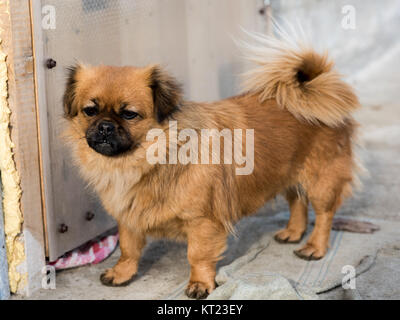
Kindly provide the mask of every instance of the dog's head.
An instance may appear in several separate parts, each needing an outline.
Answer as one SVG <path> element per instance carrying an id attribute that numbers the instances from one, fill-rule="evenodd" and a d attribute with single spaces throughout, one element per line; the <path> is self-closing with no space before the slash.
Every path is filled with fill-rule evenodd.
<path id="1" fill-rule="evenodd" d="M 152 128 L 159 126 L 175 112 L 179 109 L 182 97 L 180 86 L 175 79 L 166 74 L 159 66 L 151 66 L 144 68 L 99 66 L 93 67 L 78 65 L 70 68 L 67 86 L 64 96 L 64 114 L 67 119 L 74 122 L 85 135 L 88 147 L 105 156 L 114 157 L 130 152 L 145 139 L 147 132 Z"/>

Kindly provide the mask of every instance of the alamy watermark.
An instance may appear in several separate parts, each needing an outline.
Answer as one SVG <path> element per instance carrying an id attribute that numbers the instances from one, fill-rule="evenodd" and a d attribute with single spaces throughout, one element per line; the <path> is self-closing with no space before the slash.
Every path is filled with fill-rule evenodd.
<path id="1" fill-rule="evenodd" d="M 52 289 L 52 290 L 56 289 L 56 271 L 54 266 L 46 265 L 46 266 L 42 268 L 42 288 L 48 290 Z"/>
<path id="2" fill-rule="evenodd" d="M 342 7 L 342 14 L 344 15 L 341 21 L 341 25 L 343 29 L 348 30 L 352 30 L 356 29 L 356 10 L 354 6 L 350 5 L 346 5 Z"/>
<path id="3" fill-rule="evenodd" d="M 231 164 L 235 163 L 237 165 L 235 173 L 238 175 L 248 175 L 252 173 L 254 169 L 254 129 L 222 129 L 221 131 L 217 129 L 206 129 L 196 130 L 187 128 L 183 129 L 178 132 L 177 125 L 177 121 L 170 121 L 167 132 L 158 128 L 149 130 L 146 137 L 147 142 L 153 142 L 146 151 L 146 160 L 151 164 L 177 164 L 178 162 L 182 164 Z M 221 138 L 224 142 L 222 150 L 221 148 Z"/>
<path id="4" fill-rule="evenodd" d="M 342 288 L 346 290 L 350 290 L 348 289 L 355 290 L 356 288 L 356 268 L 355 270 L 354 266 L 348 265 L 344 265 L 341 271 L 343 275 L 344 274 L 345 274 L 343 278 L 342 279 Z"/>
<path id="5" fill-rule="evenodd" d="M 54 6 L 50 5 L 46 5 L 42 7 L 42 28 L 45 30 L 55 30 L 56 28 L 56 10 Z"/>

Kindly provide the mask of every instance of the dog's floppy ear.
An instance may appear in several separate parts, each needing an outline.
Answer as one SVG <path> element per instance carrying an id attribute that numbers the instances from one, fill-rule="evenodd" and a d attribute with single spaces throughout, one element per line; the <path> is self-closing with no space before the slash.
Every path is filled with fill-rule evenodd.
<path id="1" fill-rule="evenodd" d="M 182 101 L 182 93 L 181 86 L 176 80 L 176 79 L 167 74 L 160 66 L 156 65 L 151 67 L 150 80 L 150 86 L 152 90 L 153 96 L 154 109 L 157 121 L 160 123 L 170 116 L 172 113 L 178 109 Z"/>
<path id="2" fill-rule="evenodd" d="M 78 111 L 78 109 L 75 103 L 76 86 L 77 80 L 76 78 L 77 74 L 81 68 L 81 65 L 77 64 L 73 66 L 72 66 L 67 69 L 68 73 L 67 83 L 66 84 L 66 88 L 63 99 L 64 115 L 67 118 L 72 118 L 77 115 Z"/>

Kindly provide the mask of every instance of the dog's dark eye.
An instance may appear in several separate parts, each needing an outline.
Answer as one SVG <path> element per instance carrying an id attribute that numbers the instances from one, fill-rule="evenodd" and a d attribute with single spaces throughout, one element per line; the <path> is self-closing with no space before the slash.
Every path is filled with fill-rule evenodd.
<path id="1" fill-rule="evenodd" d="M 133 111 L 128 110 L 124 110 L 120 112 L 120 117 L 124 119 L 129 120 L 136 118 L 139 114 Z"/>
<path id="2" fill-rule="evenodd" d="M 91 117 L 95 116 L 99 114 L 99 111 L 97 106 L 92 106 L 88 107 L 85 107 L 83 110 L 83 111 L 87 116 Z"/>

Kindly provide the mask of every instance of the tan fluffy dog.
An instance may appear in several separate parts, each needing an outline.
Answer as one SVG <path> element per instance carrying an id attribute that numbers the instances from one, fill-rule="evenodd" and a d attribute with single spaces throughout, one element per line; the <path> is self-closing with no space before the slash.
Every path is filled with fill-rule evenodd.
<path id="1" fill-rule="evenodd" d="M 115 286 L 126 284 L 135 276 L 146 235 L 186 240 L 188 244 L 188 259 L 191 266 L 190 280 L 185 293 L 191 298 L 205 298 L 215 287 L 216 264 L 225 250 L 226 239 L 234 224 L 242 217 L 255 213 L 268 200 L 281 193 L 288 199 L 291 215 L 287 227 L 276 234 L 275 239 L 280 242 L 299 242 L 306 230 L 308 203 L 312 204 L 316 214 L 315 227 L 306 244 L 294 253 L 303 259 L 319 259 L 326 255 L 333 216 L 345 197 L 350 196 L 355 165 L 352 150 L 352 139 L 355 126 L 350 113 L 359 106 L 357 98 L 350 87 L 341 80 L 327 57 L 299 44 L 291 46 L 286 42 L 259 36 L 259 45 L 248 48 L 249 58 L 260 65 L 250 72 L 245 83 L 246 91 L 242 95 L 212 103 L 196 103 L 183 100 L 180 85 L 157 65 L 141 68 L 79 65 L 71 69 L 64 100 L 65 116 L 69 120 L 65 135 L 72 149 L 72 154 L 84 178 L 98 193 L 106 210 L 119 222 L 121 257 L 116 265 L 101 276 L 103 284 Z M 201 129 L 254 129 L 254 169 L 250 175 L 236 175 L 237 164 L 151 164 L 145 155 L 153 142 L 145 138 L 150 129 L 160 128 L 169 140 L 169 120 L 174 120 L 178 131 L 189 127 L 199 133 Z"/>

